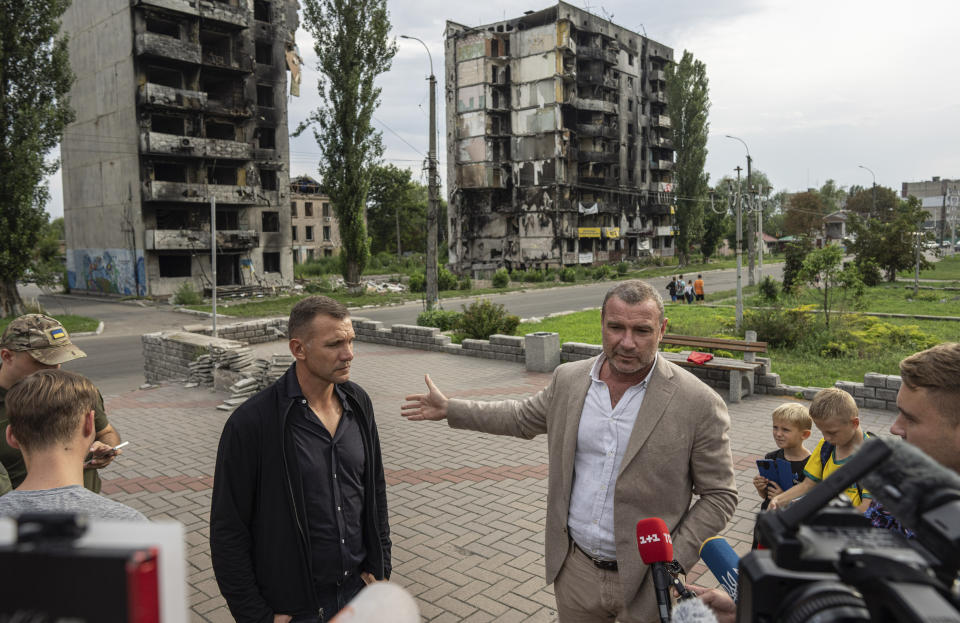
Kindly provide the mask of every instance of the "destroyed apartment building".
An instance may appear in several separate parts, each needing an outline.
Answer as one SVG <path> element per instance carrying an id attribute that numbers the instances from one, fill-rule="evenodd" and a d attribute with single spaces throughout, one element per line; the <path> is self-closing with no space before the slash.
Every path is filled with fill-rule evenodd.
<path id="1" fill-rule="evenodd" d="M 67 127 L 62 144 L 63 185 L 69 286 L 72 290 L 137 295 L 170 295 L 186 281 L 199 291 L 211 288 L 211 223 L 216 229 L 216 281 L 218 285 L 285 285 L 293 282 L 289 201 L 289 154 L 286 107 L 289 69 L 291 94 L 297 94 L 300 70 L 294 36 L 298 24 L 296 0 L 99 0 L 72 3 L 63 20 L 75 82 L 69 94 L 77 119 Z"/>
<path id="2" fill-rule="evenodd" d="M 672 61 L 673 49 L 561 1 L 555 6 L 520 17 L 474 28 L 447 21 L 445 45 L 449 255 L 451 270 L 483 277 L 500 267 L 525 269 L 608 263 L 646 256 L 673 256 L 674 239 L 672 179 L 673 149 L 666 106 L 665 69 Z"/>

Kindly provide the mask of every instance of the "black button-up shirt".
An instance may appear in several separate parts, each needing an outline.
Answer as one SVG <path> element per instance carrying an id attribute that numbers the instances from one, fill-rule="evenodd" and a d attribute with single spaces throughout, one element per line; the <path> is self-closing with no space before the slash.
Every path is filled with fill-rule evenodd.
<path id="1" fill-rule="evenodd" d="M 300 474 L 311 553 L 314 580 L 318 586 L 337 585 L 362 570 L 361 566 L 366 557 L 363 535 L 365 466 L 363 440 L 358 415 L 352 411 L 341 388 L 335 384 L 335 394 L 344 409 L 341 418 L 333 437 L 307 403 L 295 375 L 291 375 L 290 395 L 296 396 L 296 405 L 290 415 L 291 430 Z"/>

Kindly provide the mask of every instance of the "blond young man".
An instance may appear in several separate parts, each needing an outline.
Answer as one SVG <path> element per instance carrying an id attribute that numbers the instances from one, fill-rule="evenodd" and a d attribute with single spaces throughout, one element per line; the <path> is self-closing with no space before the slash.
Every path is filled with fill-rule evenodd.
<path id="1" fill-rule="evenodd" d="M 0 516 L 15 516 L 25 512 L 82 512 L 95 520 L 146 521 L 146 517 L 138 511 L 108 499 L 84 488 L 84 463 L 96 436 L 95 409 L 99 394 L 95 386 L 85 377 L 62 370 L 43 370 L 27 376 L 14 384 L 6 396 L 6 408 L 9 421 L 5 434 L 7 443 L 22 453 L 27 475 L 17 488 L 0 498 Z"/>
<path id="2" fill-rule="evenodd" d="M 791 501 L 805 495 L 821 481 L 837 470 L 859 449 L 866 437 L 860 426 L 859 413 L 856 403 L 850 394 L 837 388 L 827 388 L 817 393 L 809 408 L 810 415 L 823 437 L 807 461 L 804 471 L 805 480 L 792 488 L 774 497 L 770 502 L 769 509 L 783 508 Z M 864 511 L 869 507 L 872 496 L 855 482 L 845 492 L 852 502 L 859 510 Z M 826 442 L 834 447 L 824 462 L 821 458 L 822 450 Z"/>

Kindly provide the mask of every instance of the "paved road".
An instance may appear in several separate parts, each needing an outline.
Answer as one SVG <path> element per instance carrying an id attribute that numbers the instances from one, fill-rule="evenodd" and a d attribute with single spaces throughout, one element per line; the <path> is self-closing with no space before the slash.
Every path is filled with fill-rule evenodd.
<path id="1" fill-rule="evenodd" d="M 140 334 L 159 330 L 178 329 L 201 320 L 196 317 L 173 311 L 169 308 L 141 302 L 75 295 L 45 295 L 33 286 L 23 286 L 20 293 L 25 299 L 37 297 L 50 314 L 75 314 L 93 317 L 104 322 L 105 328 L 101 335 L 76 337 L 76 343 L 89 354 L 87 358 L 70 362 L 64 368 L 83 374 L 95 382 L 104 394 L 114 395 L 137 387 L 143 383 L 143 361 Z M 507 293 L 493 296 L 493 300 L 504 305 L 509 312 L 524 318 L 543 316 L 555 312 L 595 307 L 599 305 L 612 282 L 601 282 L 575 286 Z M 384 322 L 387 327 L 396 324 L 415 324 L 417 316 L 422 310 L 422 303 L 413 302 L 398 306 L 353 310 L 353 315 Z M 736 286 L 735 268 L 704 272 L 708 300 L 711 291 L 730 290 Z M 471 297 L 443 300 L 443 308 L 455 310 L 470 302 Z M 783 264 L 765 265 L 763 274 L 780 278 Z M 669 277 L 651 278 L 651 282 L 663 292 Z M 748 283 L 744 273 L 743 284 Z"/>
<path id="2" fill-rule="evenodd" d="M 590 284 L 547 289 L 532 290 L 484 296 L 504 305 L 508 312 L 524 318 L 539 317 L 555 312 L 597 307 L 602 301 L 603 296 L 611 286 L 611 282 L 600 282 Z M 355 310 L 353 315 L 383 322 L 387 326 L 398 324 L 415 324 L 417 315 L 422 311 L 422 303 L 416 302 L 398 306 Z M 711 292 L 736 289 L 736 269 L 723 269 L 703 273 L 708 301 Z M 461 306 L 470 302 L 471 298 L 442 299 L 441 303 L 444 309 L 459 311 Z M 783 263 L 765 264 L 763 274 L 781 280 Z M 665 287 L 670 277 L 655 277 L 648 280 L 666 296 Z M 743 287 L 748 284 L 744 268 Z"/>
<path id="3" fill-rule="evenodd" d="M 73 295 L 45 295 L 33 286 L 21 286 L 21 295 L 25 300 L 37 297 L 49 314 L 74 314 L 97 318 L 105 324 L 101 335 L 81 336 L 74 338 L 75 343 L 87 353 L 88 357 L 65 364 L 64 368 L 84 375 L 91 379 L 105 395 L 114 395 L 134 389 L 143 383 L 143 356 L 140 336 L 144 333 L 161 330 L 176 329 L 196 321 L 194 317 L 165 308 L 128 301 L 123 302 L 114 299 Z"/>

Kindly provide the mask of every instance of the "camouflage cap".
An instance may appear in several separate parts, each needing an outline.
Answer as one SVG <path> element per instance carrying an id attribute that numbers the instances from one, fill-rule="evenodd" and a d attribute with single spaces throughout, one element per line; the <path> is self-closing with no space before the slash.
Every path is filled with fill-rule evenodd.
<path id="1" fill-rule="evenodd" d="M 0 347 L 17 352 L 27 352 L 39 362 L 48 365 L 56 365 L 87 356 L 84 352 L 72 344 L 69 335 L 60 322 L 53 318 L 42 314 L 27 314 L 14 319 L 8 326 L 0 338 Z"/>

